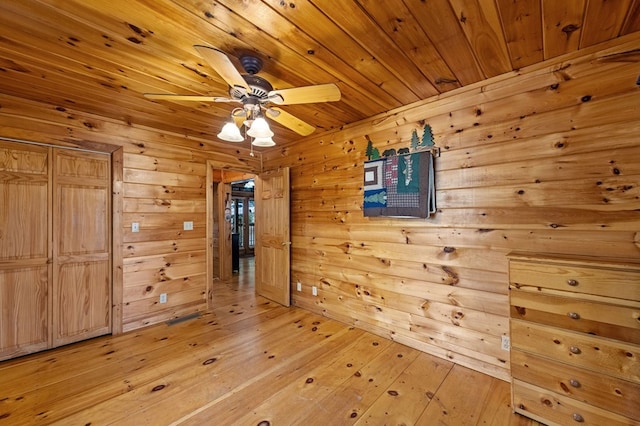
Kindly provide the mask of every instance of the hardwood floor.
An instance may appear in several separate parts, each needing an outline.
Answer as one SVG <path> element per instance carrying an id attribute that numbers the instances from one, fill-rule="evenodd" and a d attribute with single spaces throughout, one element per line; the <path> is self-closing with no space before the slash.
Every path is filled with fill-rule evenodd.
<path id="1" fill-rule="evenodd" d="M 0 363 L 0 425 L 53 424 L 76 425 L 293 425 L 535 425 L 539 424 L 511 412 L 508 383 L 496 379 L 298 308 L 284 308 L 253 294 L 252 262 L 243 258 L 242 273 L 231 282 L 216 285 L 215 310 L 189 320 L 157 325 L 115 337 L 108 336 Z"/>

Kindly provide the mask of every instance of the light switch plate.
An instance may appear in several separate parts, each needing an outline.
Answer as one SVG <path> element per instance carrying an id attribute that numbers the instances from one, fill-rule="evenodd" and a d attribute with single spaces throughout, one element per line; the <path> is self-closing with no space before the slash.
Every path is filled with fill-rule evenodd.
<path id="1" fill-rule="evenodd" d="M 183 230 L 193 230 L 193 221 L 186 221 L 184 222 L 183 223 Z"/>
<path id="2" fill-rule="evenodd" d="M 137 222 L 132 222 L 131 227 L 131 231 L 135 233 L 135 232 L 139 232 L 139 223 Z"/>

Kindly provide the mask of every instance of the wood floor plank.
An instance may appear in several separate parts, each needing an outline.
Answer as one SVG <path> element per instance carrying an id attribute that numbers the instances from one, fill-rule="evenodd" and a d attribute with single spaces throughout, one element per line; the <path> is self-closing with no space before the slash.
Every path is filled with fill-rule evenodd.
<path id="1" fill-rule="evenodd" d="M 514 413 L 511 406 L 510 387 L 509 383 L 502 381 L 492 381 L 489 386 L 489 390 L 483 404 L 482 410 L 479 416 L 477 425 L 494 425 L 505 424 L 506 426 L 529 425 L 537 425 L 539 423 L 525 417 Z"/>
<path id="2" fill-rule="evenodd" d="M 321 401 L 336 390 L 338 386 L 348 380 L 353 376 L 360 374 L 360 369 L 390 346 L 390 342 L 364 332 L 358 339 L 352 340 L 350 345 L 342 350 L 327 353 L 322 357 L 310 362 L 306 371 L 278 392 L 268 397 L 258 406 L 248 404 L 248 414 L 235 420 L 239 424 L 257 424 L 261 421 L 267 420 L 272 424 L 302 424 L 302 420 L 309 412 L 309 405 L 314 410 L 322 409 Z"/>
<path id="3" fill-rule="evenodd" d="M 68 380 L 69 374 L 94 368 L 99 369 L 109 368 L 109 361 L 120 363 L 122 358 L 131 356 L 138 346 L 144 346 L 148 352 L 177 340 L 185 340 L 203 332 L 202 327 L 213 326 L 224 332 L 223 325 L 230 328 L 225 333 L 232 333 L 264 320 L 246 321 L 250 318 L 275 310 L 275 312 L 268 314 L 266 318 L 283 314 L 287 310 L 279 309 L 277 305 L 265 299 L 262 299 L 245 310 L 236 310 L 237 314 L 230 316 L 206 314 L 199 318 L 185 322 L 180 322 L 171 326 L 163 324 L 140 331 L 135 331 L 123 336 L 99 338 L 20 358 L 0 363 L 0 375 L 5 386 L 20 392 L 24 392 L 56 381 L 56 373 Z M 235 322 L 245 321 L 237 327 L 229 327 Z M 74 369 L 79 363 L 83 365 L 83 370 Z M 234 308 L 225 306 L 218 309 L 230 310 Z M 20 364 L 20 369 L 13 368 L 13 364 Z M 25 380 L 25 377 L 38 380 L 33 381 Z"/>
<path id="4" fill-rule="evenodd" d="M 373 340 L 372 336 L 360 330 L 345 327 L 340 333 L 328 341 L 331 346 L 330 351 L 306 351 L 305 356 L 287 360 L 286 368 L 277 375 L 271 374 L 263 376 L 258 380 L 230 395 L 230 397 L 213 401 L 204 409 L 184 420 L 180 425 L 225 424 L 258 424 L 262 421 L 268 421 L 272 424 L 293 424 L 298 413 L 306 411 L 306 403 L 314 400 L 304 396 L 306 389 L 321 380 L 317 377 L 318 371 L 335 375 L 348 376 L 353 374 L 353 366 L 349 368 L 342 354 L 347 353 L 353 356 L 354 346 L 365 346 L 370 347 Z M 329 391 L 334 388 L 328 387 Z"/>
<path id="5" fill-rule="evenodd" d="M 172 338 L 161 339 L 161 345 L 150 351 L 147 346 L 137 345 L 133 340 L 128 343 L 137 350 L 128 357 L 116 357 L 109 354 L 110 360 L 98 368 L 92 365 L 79 363 L 67 368 L 67 378 L 62 380 L 60 375 L 64 375 L 64 371 L 56 371 L 55 380 L 50 380 L 45 373 L 27 379 L 42 383 L 33 390 L 19 396 L 31 410 L 13 413 L 13 421 L 32 417 L 39 422 L 50 422 L 70 415 L 87 406 L 93 406 L 101 402 L 143 387 L 176 370 L 181 370 L 196 362 L 201 362 L 212 357 L 224 348 L 238 346 L 243 342 L 249 343 L 254 339 L 269 335 L 269 331 L 276 331 L 289 321 L 301 318 L 305 313 L 294 314 L 283 307 L 280 315 L 248 328 L 245 332 L 239 334 L 227 329 L 214 326 L 209 328 L 195 327 L 196 333 L 183 338 L 177 329 Z M 219 342 L 218 347 L 212 348 L 211 341 Z M 83 354 L 77 354 L 83 358 Z"/>
<path id="6" fill-rule="evenodd" d="M 429 405 L 415 425 L 478 425 L 509 424 L 514 420 L 518 423 L 524 418 L 507 410 L 499 410 L 504 416 L 496 423 L 487 423 L 487 421 L 495 421 L 494 411 L 496 410 L 495 399 L 508 401 L 509 387 L 504 381 L 505 386 L 500 386 L 498 382 L 489 376 L 459 365 L 454 365 Z M 525 419 L 524 423 L 515 424 L 537 425 L 538 423 Z M 489 400 L 492 405 L 492 409 L 484 410 Z M 502 391 L 501 395 L 495 395 L 496 391 Z"/>
<path id="7" fill-rule="evenodd" d="M 385 350 L 356 372 L 346 381 L 340 385 L 328 396 L 316 403 L 321 409 L 312 411 L 300 420 L 300 424 L 311 425 L 340 425 L 353 424 L 356 420 L 397 378 L 418 356 L 419 352 L 394 342 L 385 349 Z"/>
<path id="8" fill-rule="evenodd" d="M 64 420 L 79 424 L 101 424 L 99 420 L 102 412 L 118 413 L 111 416 L 110 421 L 119 422 L 132 421 L 136 424 L 151 424 L 145 415 L 161 415 L 163 422 L 170 422 L 173 417 L 180 417 L 197 408 L 202 402 L 217 398 L 259 374 L 264 367 L 263 363 L 281 356 L 285 357 L 294 353 L 299 349 L 294 345 L 283 345 L 298 328 L 299 322 L 308 315 L 305 311 L 291 312 L 277 318 L 279 322 L 273 321 L 258 325 L 255 330 L 251 330 L 210 343 L 199 344 L 190 350 L 191 354 L 179 353 L 167 353 L 164 362 L 171 366 L 155 366 L 149 372 L 149 378 L 144 372 L 134 372 L 124 380 L 137 383 L 131 390 L 97 404 L 86 404 L 89 408 L 70 416 Z M 304 334 L 309 338 L 298 336 L 297 340 L 304 344 L 309 344 L 311 339 L 322 340 L 327 338 L 312 331 L 309 326 Z M 169 402 L 176 394 L 185 397 L 180 404 L 173 404 Z M 145 411 L 145 408 L 153 405 L 157 407 L 155 412 Z M 197 388 L 197 393 L 192 392 Z"/>
<path id="9" fill-rule="evenodd" d="M 186 399 L 195 405 L 186 410 L 181 407 L 180 416 L 174 407 L 169 414 L 166 409 L 171 405 L 160 403 L 150 404 L 134 417 L 156 425 L 161 421 L 172 424 L 238 424 L 232 419 L 245 412 L 231 410 L 209 416 L 207 410 L 225 402 L 231 402 L 235 407 L 243 400 L 243 395 L 255 404 L 278 389 L 278 382 L 288 379 L 287 374 L 293 370 L 303 371 L 308 363 L 330 350 L 334 350 L 350 341 L 350 330 L 343 325 L 333 321 L 307 328 L 307 331 L 299 331 L 308 335 L 310 330 L 312 334 L 307 340 L 297 336 L 298 345 L 287 345 L 289 339 L 271 342 L 272 349 L 263 351 L 263 355 L 247 361 L 239 361 L 237 365 L 231 367 L 234 373 L 226 373 L 230 368 L 225 368 L 224 377 L 211 377 L 211 382 L 203 385 L 211 389 L 202 389 L 202 376 L 192 384 L 204 398 L 199 398 L 189 394 L 191 390 L 171 397 L 182 401 Z M 227 385 L 224 394 L 216 391 L 220 388 L 221 382 Z M 204 422 L 200 421 L 199 416 L 203 411 L 209 420 Z M 359 330 L 352 333 L 361 334 Z"/>
<path id="10" fill-rule="evenodd" d="M 438 389 L 444 381 L 454 364 L 450 362 L 422 352 L 414 362 L 409 365 L 398 378 L 362 416 L 355 424 L 360 425 L 414 425 L 422 413 L 423 413 Z M 507 397 L 510 395 L 507 388 Z M 425 375 L 425 371 L 430 373 Z"/>

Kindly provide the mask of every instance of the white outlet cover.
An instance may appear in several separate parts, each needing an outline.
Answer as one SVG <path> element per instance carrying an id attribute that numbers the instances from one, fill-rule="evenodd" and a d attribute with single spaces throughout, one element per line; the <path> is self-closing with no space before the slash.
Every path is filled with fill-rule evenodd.
<path id="1" fill-rule="evenodd" d="M 507 336 L 503 335 L 502 337 L 501 335 L 501 348 L 506 351 L 509 351 L 510 349 L 510 340 L 509 336 Z"/>
<path id="2" fill-rule="evenodd" d="M 312 294 L 313 296 L 317 296 L 318 294 L 317 288 L 316 286 L 312 286 Z"/>
<path id="3" fill-rule="evenodd" d="M 183 230 L 193 230 L 193 221 L 186 221 L 184 222 L 183 223 Z"/>
<path id="4" fill-rule="evenodd" d="M 135 232 L 139 232 L 139 223 L 137 222 L 132 222 L 131 227 L 131 231 L 135 233 Z"/>
<path id="5" fill-rule="evenodd" d="M 160 296 L 160 303 L 167 303 L 167 294 L 165 293 L 161 293 Z"/>
<path id="6" fill-rule="evenodd" d="M 300 281 L 298 281 L 297 284 L 297 291 L 301 291 L 302 289 L 302 285 Z"/>

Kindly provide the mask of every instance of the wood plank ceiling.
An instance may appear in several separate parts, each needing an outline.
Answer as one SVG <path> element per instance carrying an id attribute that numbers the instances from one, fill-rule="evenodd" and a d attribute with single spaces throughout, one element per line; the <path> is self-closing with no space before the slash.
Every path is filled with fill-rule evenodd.
<path id="1" fill-rule="evenodd" d="M 198 54 L 192 45 L 201 44 L 216 47 L 227 53 L 240 71 L 239 58 L 250 52 L 263 60 L 265 68 L 259 73 L 278 89 L 326 83 L 337 83 L 342 93 L 341 102 L 283 106 L 282 109 L 315 126 L 320 133 L 408 104 L 551 58 L 640 30 L 640 0 L 279 0 L 109 0 L 4 0 L 0 2 L 0 93 L 52 104 L 60 112 L 71 109 L 192 136 L 202 136 L 213 141 L 235 105 L 226 103 L 153 101 L 142 96 L 145 92 L 219 96 L 228 96 L 228 86 Z M 299 140 L 299 135 L 272 122 L 278 144 Z"/>

